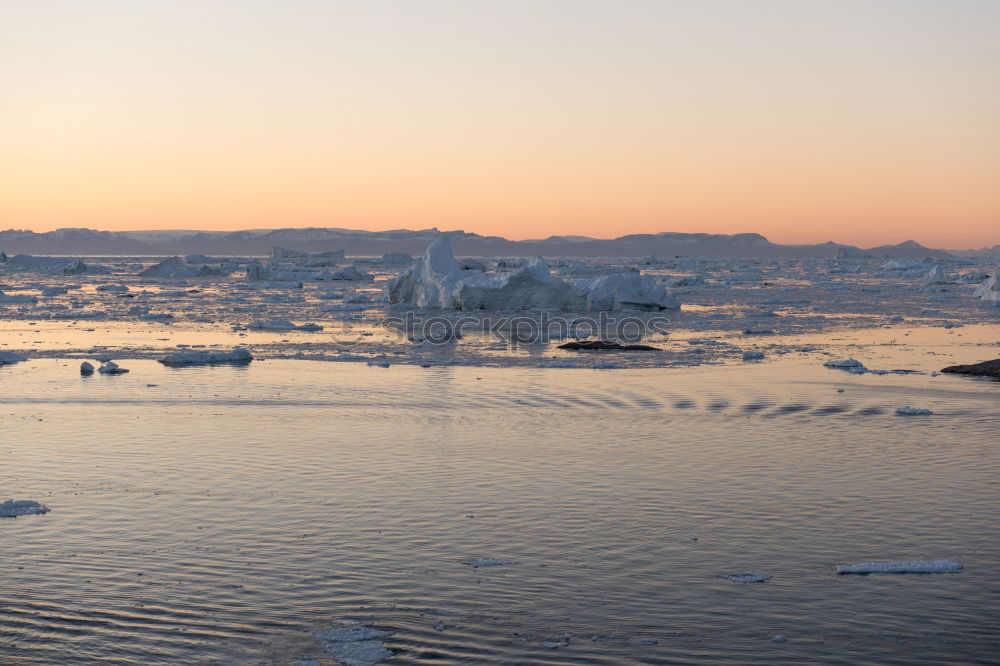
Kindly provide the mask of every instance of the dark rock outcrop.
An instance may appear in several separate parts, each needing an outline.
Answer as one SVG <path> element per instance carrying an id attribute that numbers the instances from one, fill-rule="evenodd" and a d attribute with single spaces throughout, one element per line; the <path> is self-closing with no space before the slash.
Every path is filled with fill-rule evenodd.
<path id="1" fill-rule="evenodd" d="M 974 364 L 950 366 L 941 370 L 942 373 L 959 374 L 990 377 L 1000 379 L 1000 359 L 998 359 Z"/>

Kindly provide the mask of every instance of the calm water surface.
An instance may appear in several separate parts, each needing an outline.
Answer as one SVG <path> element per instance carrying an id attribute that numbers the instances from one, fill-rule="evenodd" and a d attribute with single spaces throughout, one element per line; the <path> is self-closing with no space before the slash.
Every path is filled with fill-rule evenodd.
<path id="1" fill-rule="evenodd" d="M 295 664 L 304 657 L 334 663 L 311 633 L 352 619 L 387 630 L 392 664 L 987 664 L 1000 655 L 1000 557 L 997 534 L 1000 383 L 923 375 L 857 376 L 793 362 L 740 367 L 621 371 L 384 367 L 299 361 L 270 361 L 243 367 L 168 369 L 150 361 L 121 362 L 133 372 L 120 377 L 78 377 L 76 361 L 45 359 L 0 368 L 0 497 L 36 499 L 52 507 L 51 514 L 0 520 L 0 664 Z M 954 558 L 966 566 L 958 575 L 837 576 L 835 563 Z M 718 574 L 751 570 L 774 576 L 767 584 L 734 584 Z M 504 558 L 512 565 L 477 569 L 462 562 L 475 557 Z M 931 408 L 932 417 L 897 417 L 901 405 Z M 556 650 L 541 645 L 568 634 L 569 644 Z"/>

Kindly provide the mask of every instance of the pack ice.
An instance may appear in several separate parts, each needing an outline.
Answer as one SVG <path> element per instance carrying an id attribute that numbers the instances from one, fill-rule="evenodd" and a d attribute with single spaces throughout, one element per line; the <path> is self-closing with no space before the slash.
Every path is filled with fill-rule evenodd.
<path id="1" fill-rule="evenodd" d="M 680 302 L 650 276 L 642 276 L 636 270 L 570 283 L 553 276 L 548 266 L 541 257 L 534 257 L 511 272 L 488 273 L 478 268 L 464 268 L 453 256 L 448 235 L 442 235 L 431 243 L 423 257 L 388 283 L 389 303 L 456 310 L 509 310 L 532 309 L 587 310 L 612 310 L 629 309 L 650 310 L 675 309 L 680 307 Z"/>

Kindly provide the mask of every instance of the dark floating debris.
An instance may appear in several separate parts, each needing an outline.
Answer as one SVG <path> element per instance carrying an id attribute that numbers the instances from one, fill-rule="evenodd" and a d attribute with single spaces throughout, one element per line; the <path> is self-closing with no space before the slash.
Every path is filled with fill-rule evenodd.
<path id="1" fill-rule="evenodd" d="M 1000 379 L 1000 358 L 994 360 L 974 364 L 950 366 L 941 370 L 942 373 L 972 375 L 996 378 Z"/>
<path id="2" fill-rule="evenodd" d="M 596 340 L 598 341 L 575 341 L 559 345 L 559 349 L 580 350 L 598 350 L 621 351 L 661 351 L 660 349 L 652 346 L 639 344 L 622 344 L 614 342 Z"/>

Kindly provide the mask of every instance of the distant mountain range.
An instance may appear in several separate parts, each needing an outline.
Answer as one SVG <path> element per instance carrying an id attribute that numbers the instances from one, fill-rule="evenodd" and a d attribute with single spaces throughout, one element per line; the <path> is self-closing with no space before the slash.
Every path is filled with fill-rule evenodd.
<path id="1" fill-rule="evenodd" d="M 439 233 L 438 229 L 381 231 L 377 232 L 334 228 L 297 228 L 216 232 L 179 230 L 112 232 L 78 228 L 68 228 L 42 233 L 13 229 L 0 232 L 0 249 L 8 253 L 87 255 L 144 255 L 211 254 L 241 256 L 268 255 L 274 246 L 312 252 L 343 250 L 350 256 L 380 256 L 391 251 L 420 255 Z M 599 239 L 582 236 L 557 236 L 536 240 L 513 241 L 497 236 L 487 236 L 452 230 L 452 243 L 455 253 L 466 256 L 528 256 L 569 257 L 600 256 L 645 257 L 652 253 L 661 259 L 682 256 L 754 257 L 842 257 L 930 258 L 943 259 L 973 256 L 1000 258 L 1000 245 L 981 250 L 949 251 L 927 248 L 913 241 L 867 249 L 831 242 L 807 245 L 779 245 L 756 233 L 731 234 L 682 233 L 634 234 L 612 239 Z"/>

